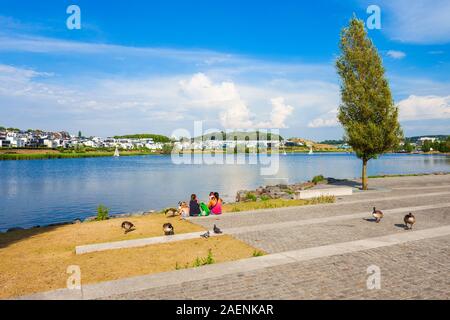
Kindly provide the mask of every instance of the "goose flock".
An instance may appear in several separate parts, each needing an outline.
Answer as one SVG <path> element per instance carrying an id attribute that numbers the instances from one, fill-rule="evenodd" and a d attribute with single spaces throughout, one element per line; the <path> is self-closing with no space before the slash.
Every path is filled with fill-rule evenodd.
<path id="1" fill-rule="evenodd" d="M 416 219 L 414 215 L 411 212 L 405 216 L 404 219 L 404 225 L 406 230 L 412 230 L 413 225 L 416 223 Z M 384 216 L 383 212 L 379 210 L 375 209 L 377 208 L 375 206 L 373 209 L 372 215 L 375 219 L 375 220 L 376 223 L 380 223 Z"/>
<path id="2" fill-rule="evenodd" d="M 413 226 L 416 222 L 416 217 L 410 212 L 409 214 L 405 215 L 404 220 L 404 225 L 406 230 L 412 230 Z M 372 216 L 374 217 L 376 223 L 380 223 L 384 217 L 384 213 L 380 210 L 373 206 Z M 128 221 L 123 221 L 120 227 L 124 230 L 125 234 L 135 230 L 135 225 Z M 173 235 L 175 234 L 173 225 L 170 223 L 165 223 L 163 226 L 163 231 L 166 236 Z M 222 230 L 214 224 L 213 229 L 214 234 L 223 234 Z M 200 235 L 202 238 L 207 239 L 210 237 L 210 230 L 205 233 Z"/>

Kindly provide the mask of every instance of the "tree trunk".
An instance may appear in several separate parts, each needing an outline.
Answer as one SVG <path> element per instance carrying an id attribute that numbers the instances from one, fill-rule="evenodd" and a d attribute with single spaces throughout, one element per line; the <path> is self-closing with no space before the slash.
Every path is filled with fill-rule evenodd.
<path id="1" fill-rule="evenodd" d="M 368 186 L 367 169 L 367 165 L 368 161 L 367 160 L 363 160 L 362 173 L 362 189 L 364 190 L 368 190 Z"/>

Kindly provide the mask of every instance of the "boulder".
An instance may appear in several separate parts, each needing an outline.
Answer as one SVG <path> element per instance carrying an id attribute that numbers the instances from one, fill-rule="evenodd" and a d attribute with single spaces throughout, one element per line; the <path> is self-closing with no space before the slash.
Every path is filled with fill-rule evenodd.
<path id="1" fill-rule="evenodd" d="M 83 222 L 89 222 L 96 221 L 96 218 L 98 217 L 94 216 L 90 216 L 92 217 L 88 217 L 83 220 Z"/>
<path id="2" fill-rule="evenodd" d="M 244 190 L 241 190 L 237 192 L 236 198 L 236 202 L 241 202 L 246 200 L 247 199 L 247 195 L 248 191 Z"/>

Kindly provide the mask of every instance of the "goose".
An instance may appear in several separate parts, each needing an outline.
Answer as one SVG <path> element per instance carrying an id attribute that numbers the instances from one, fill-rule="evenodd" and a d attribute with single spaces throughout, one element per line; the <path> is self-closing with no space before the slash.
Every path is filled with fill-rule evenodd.
<path id="1" fill-rule="evenodd" d="M 163 226 L 163 230 L 166 236 L 170 235 L 174 235 L 174 229 L 171 223 L 165 223 Z"/>
<path id="2" fill-rule="evenodd" d="M 174 208 L 168 208 L 164 210 L 165 215 L 170 215 L 170 217 L 175 217 L 176 213 L 177 215 L 178 210 Z"/>
<path id="3" fill-rule="evenodd" d="M 412 230 L 413 225 L 415 224 L 416 220 L 415 216 L 411 213 L 410 213 L 404 217 L 404 221 L 406 228 L 407 229 Z M 409 224 L 410 226 L 410 227 L 408 226 Z"/>
<path id="4" fill-rule="evenodd" d="M 382 211 L 376 209 L 376 207 L 373 208 L 373 212 L 372 214 L 375 219 L 376 219 L 376 223 L 379 223 L 383 217 L 384 216 L 383 212 L 380 212 Z"/>
<path id="5" fill-rule="evenodd" d="M 215 234 L 222 234 L 223 233 L 215 224 L 213 230 Z"/>
<path id="6" fill-rule="evenodd" d="M 133 230 L 135 226 L 134 225 L 134 224 L 128 221 L 124 221 L 121 225 L 121 227 L 123 230 L 124 228 L 125 234 Z"/>

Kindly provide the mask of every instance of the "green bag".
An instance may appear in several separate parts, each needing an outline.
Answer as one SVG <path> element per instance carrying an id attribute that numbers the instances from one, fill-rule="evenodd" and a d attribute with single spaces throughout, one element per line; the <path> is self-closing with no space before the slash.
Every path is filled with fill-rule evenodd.
<path id="1" fill-rule="evenodd" d="M 210 214 L 210 210 L 206 204 L 202 202 L 200 205 L 200 216 L 209 216 Z"/>

